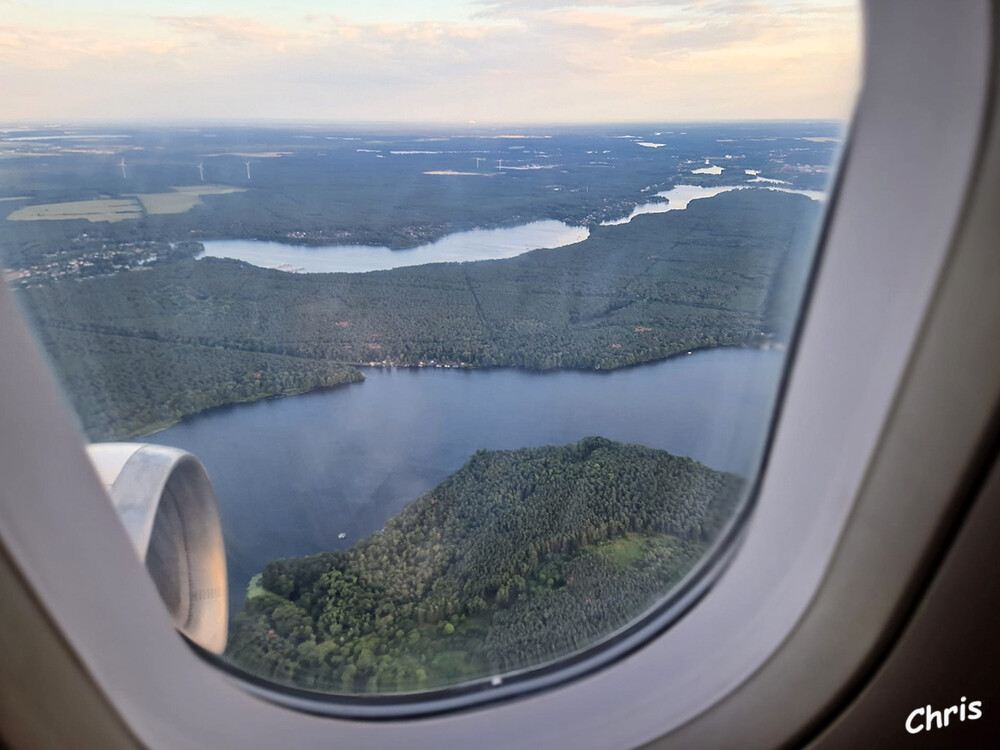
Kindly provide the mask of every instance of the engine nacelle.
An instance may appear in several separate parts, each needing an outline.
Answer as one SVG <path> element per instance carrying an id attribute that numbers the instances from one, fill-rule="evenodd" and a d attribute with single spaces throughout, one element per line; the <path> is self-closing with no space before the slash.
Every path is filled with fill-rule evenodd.
<path id="1" fill-rule="evenodd" d="M 196 644 L 211 652 L 220 653 L 225 650 L 228 626 L 227 576 L 223 536 L 214 491 L 200 460 L 183 450 L 156 445 L 135 443 L 104 443 L 88 445 L 88 453 L 140 558 L 144 563 L 179 631 Z"/>

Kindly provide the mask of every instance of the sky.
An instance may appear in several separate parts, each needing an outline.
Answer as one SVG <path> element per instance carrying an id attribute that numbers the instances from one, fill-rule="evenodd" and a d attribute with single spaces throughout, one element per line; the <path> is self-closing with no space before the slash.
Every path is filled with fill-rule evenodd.
<path id="1" fill-rule="evenodd" d="M 663 122 L 774 119 L 847 119 L 858 84 L 861 21 L 855 0 L 353 0 L 0 0 L 0 117 L 9 121 L 48 122 L 111 121 L 251 121 L 501 123 Z"/>

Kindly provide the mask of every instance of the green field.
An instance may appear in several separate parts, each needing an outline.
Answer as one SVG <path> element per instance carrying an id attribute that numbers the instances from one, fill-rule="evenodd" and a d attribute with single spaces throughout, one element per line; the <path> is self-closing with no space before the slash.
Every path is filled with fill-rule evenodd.
<path id="1" fill-rule="evenodd" d="M 118 222 L 141 218 L 145 215 L 168 215 L 186 213 L 196 206 L 203 206 L 202 195 L 225 195 L 246 191 L 242 188 L 212 185 L 173 187 L 170 192 L 154 193 L 127 193 L 121 198 L 108 198 L 84 201 L 72 201 L 25 206 L 11 213 L 7 218 L 11 221 L 55 221 L 86 220 L 90 222 Z M 21 198 L 9 198 L 1 200 L 21 200 Z"/>
<path id="2" fill-rule="evenodd" d="M 139 193 L 130 195 L 140 200 L 147 214 L 152 215 L 165 215 L 185 213 L 196 206 L 204 205 L 201 196 L 208 195 L 224 195 L 245 192 L 245 189 L 225 186 L 204 185 L 197 186 L 173 187 L 170 192 L 158 193 Z"/>
<path id="3" fill-rule="evenodd" d="M 115 199 L 102 199 L 83 201 L 75 201 L 27 206 L 14 211 L 6 218 L 10 221 L 41 221 L 86 220 L 90 222 L 108 222 L 112 223 L 139 218 L 143 215 L 141 205 L 134 197 Z"/>
<path id="4" fill-rule="evenodd" d="M 616 564 L 626 566 L 633 565 L 645 557 L 650 547 L 657 542 L 641 535 L 631 533 L 623 537 L 614 539 L 600 544 L 595 547 L 595 552 Z"/>

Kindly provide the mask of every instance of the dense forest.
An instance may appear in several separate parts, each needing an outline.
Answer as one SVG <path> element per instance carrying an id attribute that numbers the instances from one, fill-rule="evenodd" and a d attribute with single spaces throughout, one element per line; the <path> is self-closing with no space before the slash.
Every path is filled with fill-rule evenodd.
<path id="1" fill-rule="evenodd" d="M 701 347 L 760 344 L 785 335 L 807 261 L 818 205 L 803 196 L 757 190 L 733 192 L 691 203 L 686 210 L 642 216 L 625 225 L 593 228 L 590 238 L 574 246 L 530 252 L 509 260 L 420 266 L 360 274 L 290 274 L 223 260 L 182 260 L 89 280 L 56 282 L 23 290 L 21 300 L 35 322 L 92 440 L 136 435 L 212 406 L 360 380 L 352 366 L 367 364 L 491 367 L 611 369 L 659 359 Z"/>
<path id="2" fill-rule="evenodd" d="M 364 381 L 364 375 L 356 368 L 316 359 L 141 337 L 45 326 L 40 330 L 43 347 L 54 356 L 62 380 L 89 435 L 94 439 L 139 435 L 172 424 L 179 416 L 196 413 L 215 407 L 277 396 L 293 395 L 317 389 Z"/>
<path id="3" fill-rule="evenodd" d="M 740 479 L 663 451 L 591 437 L 569 446 L 478 452 L 457 472 L 413 502 L 377 532 L 346 551 L 272 562 L 252 584 L 244 609 L 237 615 L 226 655 L 240 667 L 268 679 L 294 686 L 351 693 L 394 692 L 435 687 L 539 664 L 587 646 L 632 620 L 660 597 L 693 566 L 729 516 L 740 491 Z"/>

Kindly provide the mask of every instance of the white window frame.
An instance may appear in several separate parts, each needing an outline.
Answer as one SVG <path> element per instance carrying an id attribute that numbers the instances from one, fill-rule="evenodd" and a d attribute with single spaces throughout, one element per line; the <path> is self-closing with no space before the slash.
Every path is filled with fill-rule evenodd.
<path id="1" fill-rule="evenodd" d="M 605 669 L 531 696 L 427 718 L 374 722 L 316 716 L 268 701 L 199 658 L 176 633 L 86 457 L 76 422 L 6 289 L 0 289 L 0 544 L 97 687 L 137 739 L 149 748 L 215 747 L 348 748 L 632 748 L 658 740 L 663 747 L 722 747 L 738 742 L 741 748 L 773 747 L 807 729 L 873 654 L 906 595 L 918 563 L 937 540 L 970 451 L 981 432 L 989 366 L 977 388 L 942 377 L 941 348 L 951 357 L 974 357 L 953 334 L 959 324 L 973 336 L 990 322 L 958 317 L 942 332 L 927 322 L 929 313 L 954 291 L 957 238 L 968 217 L 965 197 L 978 176 L 993 102 L 994 49 L 992 4 L 984 0 L 869 0 L 865 7 L 865 77 L 835 195 L 830 204 L 819 267 L 755 509 L 727 567 L 709 591 L 670 629 Z M 956 391 L 946 411 L 928 415 L 906 405 L 931 386 Z M 915 433 L 948 425 L 948 444 L 923 445 Z"/>

